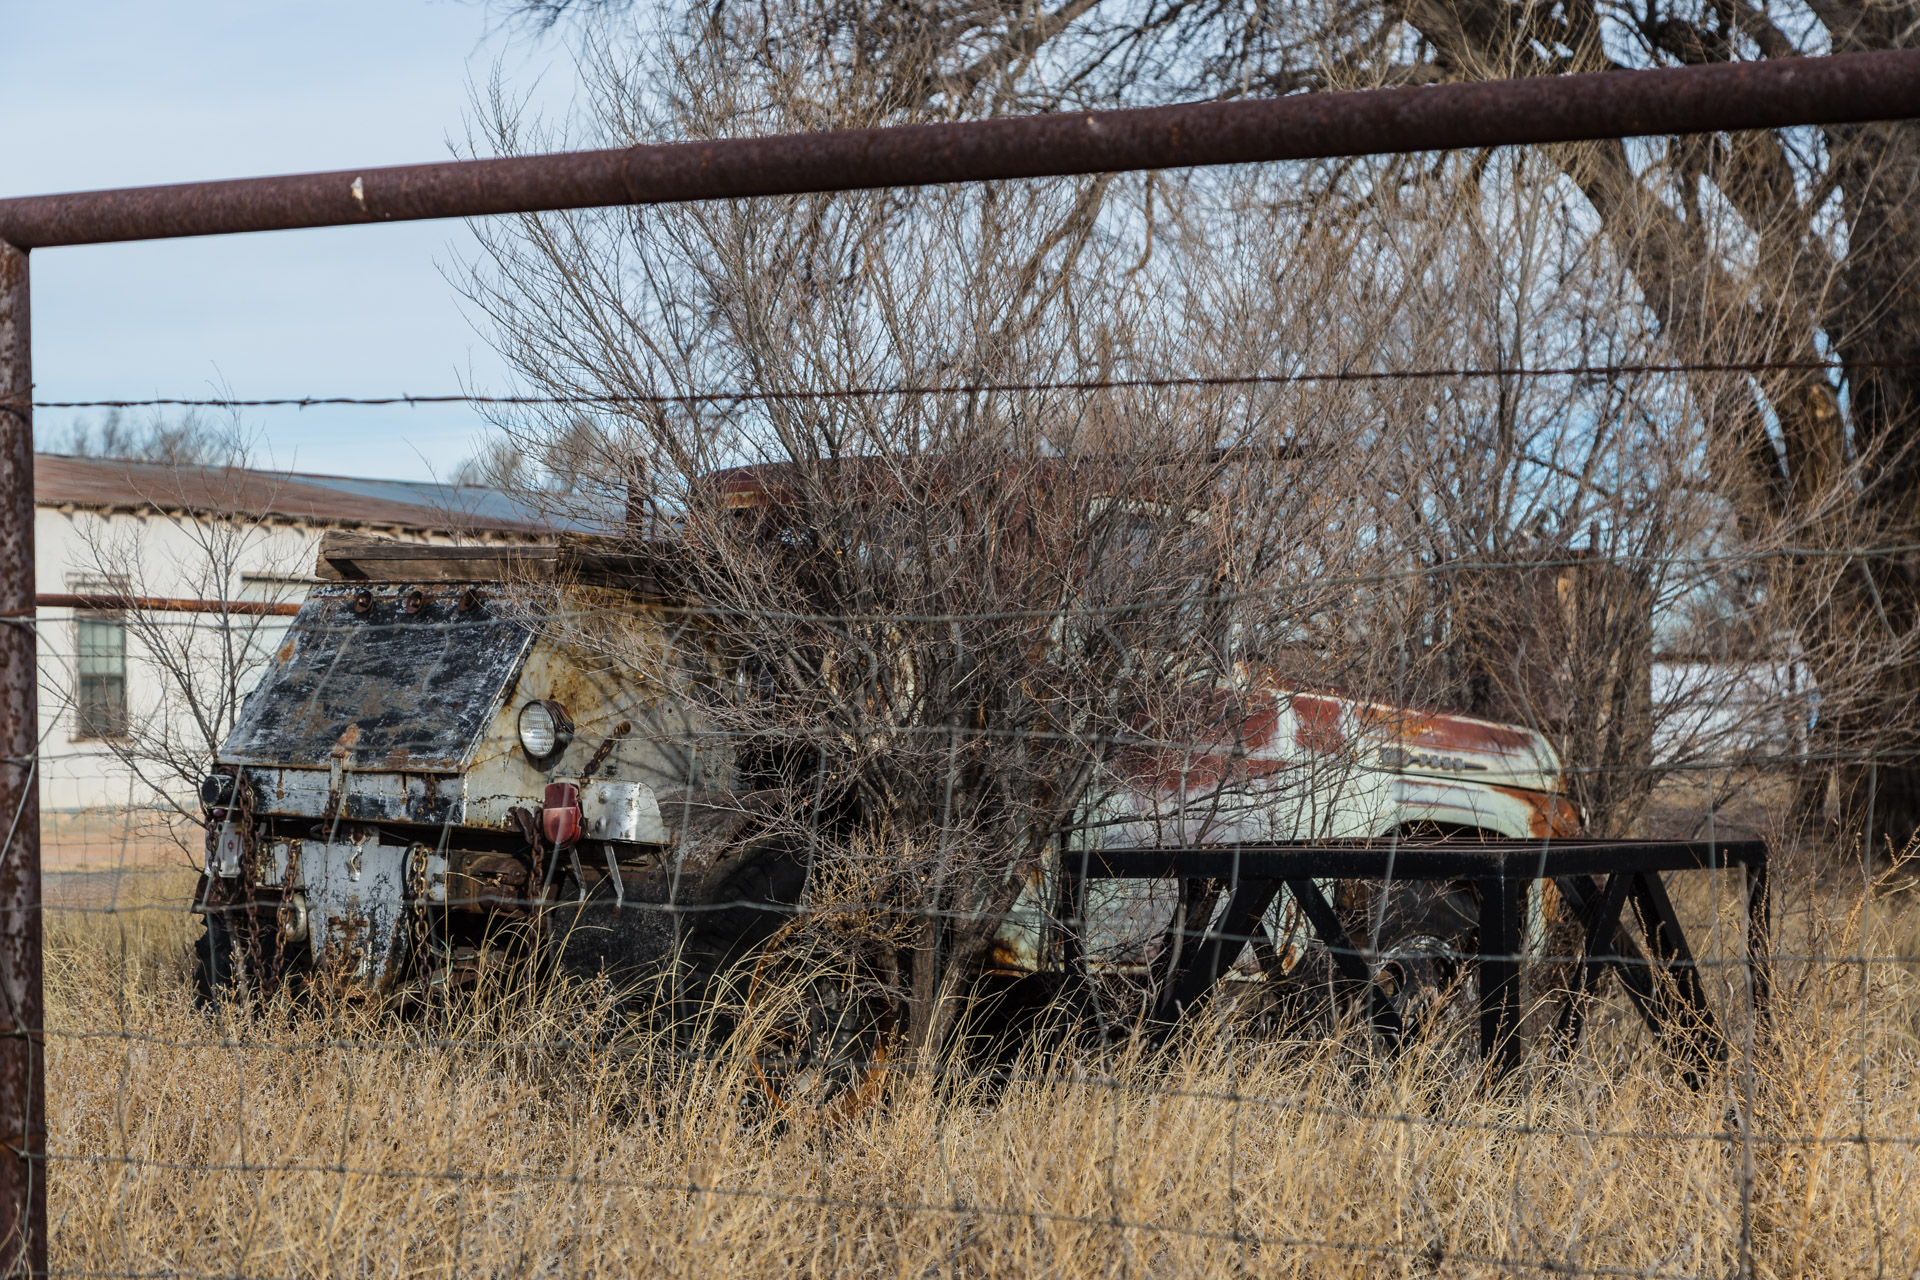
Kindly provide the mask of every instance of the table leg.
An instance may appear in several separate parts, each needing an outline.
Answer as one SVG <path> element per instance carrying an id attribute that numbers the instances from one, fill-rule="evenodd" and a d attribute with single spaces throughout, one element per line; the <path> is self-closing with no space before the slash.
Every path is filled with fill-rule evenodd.
<path id="1" fill-rule="evenodd" d="M 1237 960 L 1246 944 L 1251 941 L 1262 917 L 1279 889 L 1277 882 L 1265 880 L 1241 881 L 1230 899 L 1217 931 L 1211 932 L 1192 949 L 1191 959 L 1169 983 L 1168 1011 L 1172 1017 L 1178 1018 L 1199 1004 Z"/>
<path id="2" fill-rule="evenodd" d="M 1369 963 L 1358 951 L 1340 923 L 1337 914 L 1325 898 L 1317 884 L 1309 878 L 1285 881 L 1288 890 L 1309 920 L 1350 989 L 1358 990 L 1366 999 L 1371 1027 L 1397 1049 L 1404 1031 L 1399 1014 L 1375 984 Z"/>
<path id="3" fill-rule="evenodd" d="M 1717 1032 L 1698 969 L 1658 871 L 1636 873 L 1632 901 L 1646 939 L 1651 961 L 1666 973 L 1672 984 L 1670 991 L 1660 991 L 1660 1000 L 1669 1016 L 1668 1035 L 1679 1033 L 1704 1065 L 1724 1056 L 1726 1045 Z"/>
<path id="4" fill-rule="evenodd" d="M 1523 946 L 1523 920 L 1526 880 L 1503 875 L 1479 881 L 1480 904 L 1478 978 L 1481 1045 L 1483 1057 L 1494 1066 L 1496 1076 L 1504 1077 L 1520 1064 L 1523 1048 L 1519 1036 L 1521 1013 L 1520 959 Z"/>
<path id="5" fill-rule="evenodd" d="M 1754 1018 L 1763 1026 L 1767 1020 L 1771 983 L 1770 961 L 1771 935 L 1770 892 L 1767 861 L 1763 855 L 1746 865 L 1747 913 L 1747 958 Z"/>
<path id="6" fill-rule="evenodd" d="M 1617 873 L 1608 876 L 1603 889 L 1589 876 L 1564 877 L 1560 883 L 1561 892 L 1578 911 L 1586 927 L 1581 955 L 1577 960 L 1569 990 L 1558 1021 L 1557 1034 L 1564 1048 L 1569 1051 L 1578 1044 L 1583 1028 L 1586 1002 L 1616 953 L 1620 915 L 1627 898 L 1631 875 Z"/>

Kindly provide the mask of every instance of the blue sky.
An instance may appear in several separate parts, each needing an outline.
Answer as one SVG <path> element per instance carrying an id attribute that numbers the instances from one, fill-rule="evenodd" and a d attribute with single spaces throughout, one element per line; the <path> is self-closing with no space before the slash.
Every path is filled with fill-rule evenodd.
<path id="1" fill-rule="evenodd" d="M 9 195 L 436 160 L 465 132 L 469 87 L 500 63 L 509 82 L 549 112 L 566 110 L 574 78 L 565 40 L 506 29 L 480 0 L 333 0 L 325 4 L 96 0 L 67 4 L 4 0 L 8 86 L 0 101 L 0 194 Z M 441 272 L 467 255 L 471 239 L 461 223 L 422 223 L 38 251 L 33 256 L 37 399 L 74 400 L 179 396 L 369 395 L 501 388 L 506 376 Z M 310 471 L 411 478 L 445 475 L 474 449 L 487 428 L 468 408 L 248 410 L 263 461 Z M 71 412 L 42 411 L 36 433 L 47 442 L 69 425 Z"/>

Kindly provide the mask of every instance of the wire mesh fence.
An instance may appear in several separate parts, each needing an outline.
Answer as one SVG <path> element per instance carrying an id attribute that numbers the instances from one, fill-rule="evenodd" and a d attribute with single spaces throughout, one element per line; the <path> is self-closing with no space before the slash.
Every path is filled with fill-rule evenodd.
<path id="1" fill-rule="evenodd" d="M 464 476 L 511 491 L 528 527 L 440 525 L 385 540 L 255 500 L 211 503 L 206 478 L 45 513 L 63 591 L 0 633 L 37 639 L 43 711 L 14 822 L 41 822 L 47 1127 L 43 1162 L 29 1102 L 9 1148 L 51 1192 L 49 1272 L 82 1275 L 757 1273 L 1903 1275 L 1920 1268 L 1920 912 L 1909 849 L 1920 822 L 1917 546 L 1901 269 L 1855 280 L 1852 261 L 1901 261 L 1871 220 L 1914 196 L 1908 169 L 1854 164 L 1879 134 L 1775 132 L 1767 146 L 1569 146 L 1205 175 L 849 191 L 869 183 L 1099 168 L 1072 148 L 1110 125 L 1161 159 L 1173 110 L 505 160 L 385 173 L 7 202 L 0 217 L 28 245 L 503 211 L 458 283 L 522 385 L 505 394 L 28 401 L 24 253 L 0 244 L 4 411 L 472 403 L 500 430 Z M 813 48 L 807 22 L 776 40 L 714 9 L 658 90 L 615 56 L 594 63 L 601 133 L 721 137 L 751 120 L 871 119 L 863 61 L 828 110 L 779 59 Z M 1779 123 L 1781 107 L 1736 66 L 1565 81 L 1613 105 L 1650 92 L 1689 129 Z M 1526 118 L 1538 83 L 1340 98 L 1358 115 L 1450 102 L 1485 144 L 1592 137 L 1599 125 Z M 1838 127 L 1905 93 L 1905 52 L 1765 68 L 1815 78 L 1818 118 Z M 880 175 L 805 168 L 813 146 L 894 148 Z M 33 990 L 10 988 L 8 1062 L 34 1063 Z M 1199 109 L 1225 122 L 1308 110 L 1286 98 Z M 526 136 L 498 102 L 480 128 L 507 154 Z M 627 200 L 705 193 L 700 207 L 587 208 Z M 1416 110 L 1374 141 L 1434 139 Z M 958 170 L 913 140 L 981 146 Z M 1039 136 L 1068 138 L 1050 163 L 1010 153 Z M 1269 136 L 1219 156 L 1292 156 Z M 1739 102 L 1659 96 L 1711 82 Z M 673 182 L 634 186 L 643 153 Z"/>
<path id="2" fill-rule="evenodd" d="M 1017 1046 L 978 1037 L 934 1059 L 861 1059 L 882 1081 L 857 1114 L 812 1117 L 775 1102 L 765 1028 L 677 1027 L 576 988 L 483 985 L 409 1018 L 371 1004 L 241 1000 L 196 1013 L 191 992 L 191 873 L 97 880 L 52 906 L 49 1041 L 56 1240 L 81 1246 L 71 1269 L 144 1274 L 197 1266 L 211 1274 L 297 1274 L 289 1251 L 367 1254 L 480 1271 L 633 1265 L 784 1266 L 816 1252 L 825 1266 L 874 1268 L 933 1258 L 963 1271 L 1021 1264 L 1040 1250 L 1075 1268 L 1211 1269 L 1240 1258 L 1257 1268 L 1493 1267 L 1604 1274 L 1719 1274 L 1742 1248 L 1810 1265 L 1902 1253 L 1916 1131 L 1898 1069 L 1911 1035 L 1913 955 L 1840 925 L 1828 956 L 1773 956 L 1779 995 L 1764 1028 L 1726 1020 L 1734 1044 L 1722 1067 L 1696 1078 L 1607 991 L 1582 1046 L 1562 1055 L 1537 1047 L 1514 1077 L 1491 1085 L 1470 1036 L 1442 1019 L 1393 1056 L 1354 1009 L 1328 1010 L 1325 1028 L 1280 1025 L 1250 1008 L 1259 979 L 1228 984 L 1217 1012 L 1164 1039 L 1115 996 L 1105 1034 L 1025 1034 Z M 1817 931 L 1836 907 L 1812 892 L 1782 919 Z M 1687 906 L 1696 936 L 1711 935 L 1712 898 Z M 1709 981 L 1722 1008 L 1739 1009 L 1739 981 Z M 1838 1217 L 1861 1228 L 1846 1239 L 1815 1228 Z"/>

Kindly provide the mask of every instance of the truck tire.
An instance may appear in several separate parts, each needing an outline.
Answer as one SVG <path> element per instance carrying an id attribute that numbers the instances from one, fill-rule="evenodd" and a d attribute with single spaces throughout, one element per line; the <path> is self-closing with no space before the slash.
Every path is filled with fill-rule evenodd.
<path id="1" fill-rule="evenodd" d="M 746 965 L 761 948 L 790 923 L 805 889 L 807 866 L 805 850 L 794 841 L 768 840 L 748 844 L 740 853 L 725 860 L 698 890 L 683 938 L 682 960 L 690 979 L 689 991 L 701 998 L 718 995 L 717 982 Z"/>
<path id="2" fill-rule="evenodd" d="M 1470 882 L 1410 881 L 1388 886 L 1387 901 L 1379 919 L 1380 979 L 1409 1036 L 1434 1030 L 1443 1018 L 1471 1009 L 1471 983 L 1476 967 L 1471 959 L 1478 951 L 1480 902 L 1477 887 Z M 1401 831 L 1403 837 L 1441 838 L 1490 844 L 1510 842 L 1510 837 L 1486 829 L 1421 822 Z M 1348 920 L 1358 936 L 1367 936 L 1379 904 L 1374 898 L 1361 920 Z"/>
<path id="3" fill-rule="evenodd" d="M 872 1103 L 882 1090 L 895 1021 L 893 993 L 864 948 L 814 927 L 815 922 L 795 915 L 758 947 L 743 1003 L 752 1067 L 767 1099 L 781 1114 L 813 1121 L 851 1116 Z"/>
<path id="4" fill-rule="evenodd" d="M 203 931 L 193 948 L 193 973 L 194 1001 L 196 1008 L 205 1009 L 230 997 L 235 985 L 235 962 L 232 931 L 221 914 L 210 911 L 203 913 Z"/>
<path id="5" fill-rule="evenodd" d="M 1469 958 L 1478 950 L 1478 894 L 1471 882 L 1401 881 L 1383 887 L 1348 881 L 1329 897 L 1344 931 L 1356 947 L 1376 950 L 1376 986 L 1366 999 L 1384 998 L 1398 1015 L 1405 1035 L 1416 1036 L 1436 1028 L 1440 1021 L 1461 1006 L 1460 998 L 1473 969 Z M 1287 965 L 1272 943 L 1255 942 L 1255 952 L 1267 974 L 1273 995 L 1272 1026 L 1288 1035 L 1305 1034 L 1310 1027 L 1329 1032 L 1344 1012 L 1350 1017 L 1356 1011 L 1336 999 L 1343 985 L 1338 969 L 1317 938 L 1310 938 L 1302 948 L 1297 933 L 1294 940 L 1296 961 Z M 1421 823 L 1400 830 L 1401 838 L 1447 838 L 1465 841 L 1504 841 L 1507 837 L 1480 829 Z"/>
<path id="6" fill-rule="evenodd" d="M 1377 888 L 1350 885 L 1334 896 L 1333 906 L 1346 935 L 1357 948 L 1377 948 L 1375 995 L 1384 997 L 1396 1011 L 1406 1034 L 1418 1034 L 1454 1003 L 1477 940 L 1477 899 L 1471 885 L 1403 882 L 1388 887 L 1383 905 Z M 1255 940 L 1253 951 L 1268 980 L 1265 1020 L 1274 1032 L 1286 1036 L 1329 1035 L 1342 1018 L 1357 1013 L 1341 996 L 1348 988 L 1338 964 L 1301 920 L 1284 953 L 1267 937 Z"/>

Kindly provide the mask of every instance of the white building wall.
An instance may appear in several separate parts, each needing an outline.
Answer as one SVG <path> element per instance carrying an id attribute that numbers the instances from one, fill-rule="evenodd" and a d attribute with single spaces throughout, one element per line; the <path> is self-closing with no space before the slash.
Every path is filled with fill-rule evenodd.
<path id="1" fill-rule="evenodd" d="M 231 524 L 152 512 L 105 513 L 43 506 L 36 510 L 36 591 L 41 594 L 74 594 L 121 590 L 148 596 L 207 598 L 220 595 L 223 577 L 227 599 L 299 600 L 306 589 L 299 579 L 311 575 L 321 529 L 299 525 Z M 77 625 L 74 609 L 39 609 L 40 796 L 48 862 L 103 861 L 116 839 L 125 844 L 131 824 L 133 844 L 152 845 L 164 823 L 163 789 L 190 807 L 191 793 L 171 771 L 133 757 L 129 744 L 84 736 L 75 704 Z M 156 716 L 163 700 L 161 674 L 133 628 L 127 627 L 126 696 L 130 721 L 138 723 Z M 160 616 L 164 625 L 182 640 L 209 639 L 222 622 L 218 615 L 175 613 Z M 268 617 L 257 637 L 263 657 L 271 653 L 288 620 Z"/>
<path id="2" fill-rule="evenodd" d="M 1795 660 L 1708 661 L 1667 659 L 1654 662 L 1651 680 L 1656 722 L 1653 746 L 1656 761 L 1662 764 L 1739 763 L 1783 763 L 1805 753 L 1819 706 L 1818 689 L 1806 664 Z"/>

